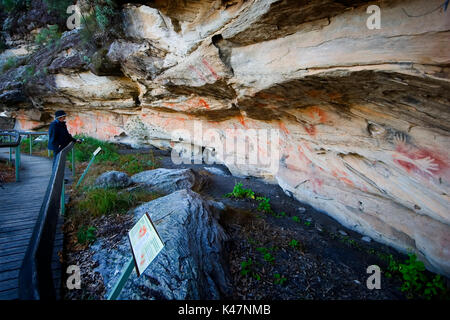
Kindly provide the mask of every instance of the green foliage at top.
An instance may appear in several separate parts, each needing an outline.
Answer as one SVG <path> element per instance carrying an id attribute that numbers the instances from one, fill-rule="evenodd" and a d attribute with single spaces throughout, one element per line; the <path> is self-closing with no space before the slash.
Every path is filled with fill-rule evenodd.
<path id="1" fill-rule="evenodd" d="M 427 299 L 438 298 L 449 298 L 449 293 L 443 278 L 439 275 L 430 276 L 426 273 L 424 263 L 417 259 L 416 254 L 408 254 L 409 258 L 403 263 L 397 262 L 390 254 L 389 259 L 388 272 L 385 274 L 389 277 L 396 275 L 400 275 L 403 281 L 400 290 L 405 293 L 408 298 L 423 298 Z"/>
<path id="2" fill-rule="evenodd" d="M 96 36 L 110 32 L 115 26 L 114 22 L 119 13 L 118 7 L 114 0 L 90 0 L 89 3 L 92 10 L 92 14 L 87 15 L 83 15 L 81 20 L 83 28 L 82 27 L 81 36 L 82 40 L 86 43 L 90 42 Z"/>
<path id="3" fill-rule="evenodd" d="M 243 188 L 243 184 L 241 183 L 236 183 L 234 187 L 232 192 L 225 195 L 226 197 L 245 198 L 255 199 L 255 194 L 252 190 Z"/>
<path id="4" fill-rule="evenodd" d="M 98 147 L 102 147 L 102 151 L 96 155 L 95 162 L 108 161 L 116 161 L 119 159 L 118 148 L 117 146 L 111 143 L 98 140 L 94 138 L 83 135 L 76 135 L 75 138 L 80 139 L 84 139 L 84 142 L 75 146 L 75 161 L 80 162 L 89 161 L 92 157 L 93 153 Z"/>
<path id="5" fill-rule="evenodd" d="M 39 45 L 46 45 L 56 43 L 61 37 L 61 33 L 59 29 L 58 25 L 50 25 L 46 28 L 42 28 L 35 38 L 35 43 Z"/>
<path id="6" fill-rule="evenodd" d="M 0 5 L 1 9 L 2 9 L 9 13 L 15 11 L 17 11 L 21 9 L 26 9 L 30 8 L 31 2 L 33 0 L 0 0 Z"/>

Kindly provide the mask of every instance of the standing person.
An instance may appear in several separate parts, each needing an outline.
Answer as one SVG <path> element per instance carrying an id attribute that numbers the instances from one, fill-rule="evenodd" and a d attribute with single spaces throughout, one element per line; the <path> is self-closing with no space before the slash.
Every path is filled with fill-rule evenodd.
<path id="1" fill-rule="evenodd" d="M 67 127 L 65 122 L 66 118 L 66 114 L 63 110 L 59 110 L 55 112 L 55 119 L 50 125 L 49 130 L 49 134 L 48 149 L 53 151 L 54 155 L 53 160 L 53 167 L 54 169 L 57 154 L 72 141 L 79 143 L 82 141 L 78 140 L 72 137 L 72 135 L 68 132 Z"/>

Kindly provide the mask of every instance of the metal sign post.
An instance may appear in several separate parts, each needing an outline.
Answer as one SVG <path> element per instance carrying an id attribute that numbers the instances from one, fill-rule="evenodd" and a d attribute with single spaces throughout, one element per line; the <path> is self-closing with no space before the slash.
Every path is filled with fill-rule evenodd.
<path id="1" fill-rule="evenodd" d="M 91 165 L 95 159 L 95 156 L 101 151 L 101 147 L 98 147 L 94 152 L 92 157 L 89 163 L 79 180 L 76 186 L 76 189 L 79 186 L 87 173 Z"/>

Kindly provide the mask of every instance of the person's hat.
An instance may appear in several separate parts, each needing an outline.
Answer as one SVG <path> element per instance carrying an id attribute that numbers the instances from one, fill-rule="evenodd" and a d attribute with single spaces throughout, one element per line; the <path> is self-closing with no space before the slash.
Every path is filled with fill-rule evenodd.
<path id="1" fill-rule="evenodd" d="M 56 119 L 61 117 L 66 116 L 66 115 L 65 111 L 61 110 L 59 110 L 55 112 L 55 117 Z"/>

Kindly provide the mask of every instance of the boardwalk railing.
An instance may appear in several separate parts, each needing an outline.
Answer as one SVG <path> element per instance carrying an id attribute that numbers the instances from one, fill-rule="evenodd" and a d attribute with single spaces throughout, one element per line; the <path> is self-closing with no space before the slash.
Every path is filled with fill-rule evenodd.
<path id="1" fill-rule="evenodd" d="M 33 144 L 33 136 L 47 136 L 49 132 L 38 132 L 24 131 L 8 130 L 0 131 L 0 148 L 5 147 L 10 147 L 9 158 L 10 164 L 12 161 L 12 154 L 13 148 L 16 148 L 15 153 L 15 161 L 16 181 L 19 181 L 20 167 L 20 149 L 22 141 L 22 136 L 28 137 L 29 141 L 29 155 L 32 156 Z M 75 153 L 73 148 L 72 150 L 71 157 L 72 171 L 72 175 L 75 176 Z M 9 141 L 5 141 L 4 137 L 9 137 Z M 50 157 L 50 150 L 48 150 L 48 157 Z M 14 142 L 12 139 L 13 137 L 17 139 Z"/>
<path id="2" fill-rule="evenodd" d="M 19 181 L 20 177 L 19 178 L 20 168 L 20 149 L 21 137 L 20 133 L 19 133 L 15 131 L 2 131 L 4 132 L 0 132 L 0 137 L 1 139 L 0 144 L 0 148 L 9 147 L 10 149 L 9 161 L 12 162 L 12 148 L 16 148 L 15 155 L 15 169 L 16 181 Z M 9 139 L 8 141 L 4 141 L 3 137 L 8 137 Z"/>
<path id="3" fill-rule="evenodd" d="M 56 229 L 61 203 L 61 196 L 64 180 L 65 162 L 67 154 L 74 147 L 74 142 L 72 142 L 56 155 L 56 161 L 39 214 L 25 257 L 23 261 L 19 276 L 19 298 L 25 300 L 49 300 L 56 299 L 56 294 L 53 281 L 51 264 L 52 260 L 53 247 Z"/>

